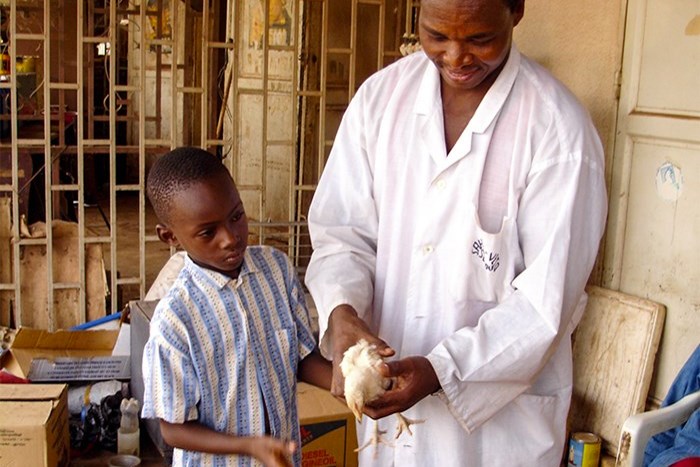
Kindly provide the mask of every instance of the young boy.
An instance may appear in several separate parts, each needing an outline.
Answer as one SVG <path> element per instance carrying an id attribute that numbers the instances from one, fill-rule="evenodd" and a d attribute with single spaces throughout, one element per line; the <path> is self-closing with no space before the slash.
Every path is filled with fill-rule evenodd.
<path id="1" fill-rule="evenodd" d="M 164 155 L 153 166 L 147 179 L 147 193 L 160 222 L 156 228 L 159 239 L 170 245 L 180 247 L 188 253 L 183 268 L 169 292 L 158 304 L 150 325 L 150 337 L 144 349 L 143 372 L 145 389 L 142 414 L 143 418 L 159 418 L 163 440 L 174 448 L 172 465 L 288 466 L 301 464 L 299 427 L 296 403 L 296 378 L 326 388 L 330 388 L 331 366 L 317 351 L 303 292 L 295 271 L 287 256 L 279 250 L 264 246 L 247 247 L 248 223 L 240 195 L 230 174 L 216 156 L 198 148 L 178 148 Z"/>

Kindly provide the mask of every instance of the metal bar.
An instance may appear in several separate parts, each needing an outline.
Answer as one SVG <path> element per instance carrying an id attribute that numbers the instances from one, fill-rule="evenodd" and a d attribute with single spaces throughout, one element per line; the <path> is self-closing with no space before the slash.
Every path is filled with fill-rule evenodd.
<path id="1" fill-rule="evenodd" d="M 263 54 L 262 73 L 262 109 L 261 148 L 262 152 L 261 157 L 261 180 L 267 180 L 267 151 L 268 119 L 268 101 L 269 79 L 269 31 L 270 27 L 269 23 L 270 1 L 264 2 L 264 13 L 262 45 Z M 261 220 L 267 216 L 267 193 L 264 185 L 260 192 L 260 208 L 259 219 Z M 264 236 L 261 235 L 261 241 Z"/>
<path id="2" fill-rule="evenodd" d="M 318 140 L 318 158 L 317 163 L 318 171 L 316 179 L 320 178 L 321 173 L 325 164 L 324 135 L 325 135 L 326 119 L 325 120 L 327 96 L 326 92 L 327 80 L 328 52 L 328 42 L 329 0 L 323 0 L 321 44 L 320 84 L 320 90 L 321 94 L 319 98 L 319 131 L 317 136 Z"/>
<path id="3" fill-rule="evenodd" d="M 111 238 L 108 236 L 100 236 L 90 237 L 86 236 L 85 239 L 84 243 L 87 244 L 105 244 L 110 242 Z"/>
<path id="4" fill-rule="evenodd" d="M 350 44 L 351 48 L 350 52 L 349 69 L 348 94 L 350 99 L 354 95 L 356 72 L 357 65 L 356 67 L 357 54 L 355 49 L 357 45 L 358 14 L 358 5 L 357 0 L 352 0 L 351 13 Z"/>
<path id="5" fill-rule="evenodd" d="M 235 43 L 233 42 L 223 42 L 209 41 L 208 43 L 208 47 L 213 49 L 216 48 L 221 48 L 225 49 L 234 50 L 235 48 Z"/>
<path id="6" fill-rule="evenodd" d="M 171 142 L 170 140 L 162 139 L 148 139 L 144 138 L 144 142 L 145 146 L 162 146 L 167 147 Z"/>
<path id="7" fill-rule="evenodd" d="M 139 256 L 138 260 L 139 268 L 138 282 L 140 290 L 139 294 L 142 298 L 145 294 L 145 245 L 143 239 L 145 232 L 145 203 L 144 192 L 146 148 L 146 73 L 146 54 L 148 39 L 145 33 L 146 15 L 146 2 L 141 2 L 140 14 L 141 34 L 140 62 L 139 79 L 141 90 L 139 94 L 139 145 L 138 164 L 139 168 L 138 181 L 138 194 Z M 160 50 L 158 48 L 155 84 L 156 88 L 156 115 L 160 115 Z M 155 5 L 159 13 L 157 21 L 157 32 L 158 36 L 162 30 L 161 26 L 162 10 L 162 0 L 158 0 Z M 156 133 L 157 138 L 161 138 L 159 128 Z M 156 125 L 158 129 L 161 125 Z"/>
<path id="8" fill-rule="evenodd" d="M 173 43 L 173 41 L 168 39 L 151 39 L 147 42 L 151 45 L 162 46 L 171 46 Z"/>
<path id="9" fill-rule="evenodd" d="M 93 36 L 89 37 L 83 37 L 81 42 L 85 44 L 89 44 L 91 43 L 96 44 L 100 44 L 106 42 L 108 39 L 108 37 L 102 36 Z M 90 21 L 88 21 L 88 28 L 90 28 L 94 24 Z M 93 15 L 88 15 L 91 16 Z"/>
<path id="10" fill-rule="evenodd" d="M 332 48 L 329 47 L 326 53 L 329 54 L 347 55 L 349 56 L 353 54 L 353 49 L 352 47 L 348 48 L 340 48 L 336 47 Z"/>
<path id="11" fill-rule="evenodd" d="M 155 87 L 155 110 L 156 132 L 156 138 L 160 139 L 162 137 L 161 133 L 162 109 L 161 105 L 162 93 L 161 87 L 162 81 L 162 47 L 157 39 L 148 41 L 149 46 L 156 45 L 156 56 L 155 77 L 154 81 Z M 156 17 L 156 36 L 161 39 L 163 32 L 163 8 L 162 6 L 163 0 L 157 0 L 156 7 L 158 14 Z M 146 65 L 144 62 L 143 67 L 143 73 L 145 76 Z M 145 138 L 145 134 L 140 137 Z M 145 112 L 140 113 L 145 115 Z"/>
<path id="12" fill-rule="evenodd" d="M 323 94 L 322 93 L 321 91 L 301 90 L 296 93 L 300 97 L 319 97 Z"/>
<path id="13" fill-rule="evenodd" d="M 178 129 L 177 125 L 178 117 L 178 70 L 177 65 L 179 49 L 179 39 L 176 41 L 176 30 L 178 25 L 179 9 L 179 3 L 175 0 L 170 0 L 171 22 L 171 32 L 173 39 L 171 55 L 172 54 L 170 69 L 171 78 L 170 83 L 171 88 L 170 91 L 171 98 L 170 129 L 171 149 L 177 145 L 177 139 Z M 174 252 L 171 246 L 171 254 Z"/>
<path id="14" fill-rule="evenodd" d="M 54 285 L 54 290 L 78 289 L 79 291 L 83 289 L 80 282 L 76 283 L 75 283 L 54 282 L 53 287 Z"/>
<path id="15" fill-rule="evenodd" d="M 41 42 L 45 41 L 45 34 L 16 33 L 13 38 L 18 41 L 22 40 L 33 41 L 37 41 Z M 14 15 L 11 16 L 12 20 L 15 21 L 16 15 L 16 10 Z M 46 28 L 46 22 L 44 28 L 45 33 L 49 30 Z"/>
<path id="16" fill-rule="evenodd" d="M 20 139 L 18 138 L 14 140 L 18 146 L 44 146 L 47 140 L 43 139 Z M 45 118 L 44 120 L 45 122 L 49 119 Z M 50 95 L 49 93 L 45 93 L 45 95 Z"/>
<path id="17" fill-rule="evenodd" d="M 84 33 L 84 2 L 80 0 L 77 3 L 77 20 L 76 63 L 77 87 L 79 91 L 77 95 L 77 115 L 81 117 L 76 119 L 77 137 L 77 164 L 79 189 L 77 198 L 78 202 L 78 229 L 79 237 L 78 244 L 80 269 L 79 274 L 80 281 L 79 296 L 79 315 L 83 323 L 87 321 L 87 278 L 85 262 L 86 238 L 85 203 L 85 176 L 83 128 L 84 102 L 84 90 L 83 57 L 83 43 L 80 39 Z"/>
<path id="18" fill-rule="evenodd" d="M 125 192 L 129 191 L 138 192 L 141 188 L 140 184 L 118 184 L 120 185 L 115 185 L 114 190 L 115 191 L 123 191 Z"/>
<path id="19" fill-rule="evenodd" d="M 50 100 L 51 96 L 51 92 L 44 92 L 44 139 L 45 143 L 44 148 L 45 168 L 44 172 L 45 190 L 45 200 L 47 255 L 46 253 L 47 275 L 47 302 L 48 326 L 50 331 L 55 330 L 56 326 L 54 307 L 53 262 L 53 234 L 52 229 L 54 209 L 54 200 L 52 195 L 53 173 L 53 168 L 54 162 L 51 156 L 51 125 L 50 112 L 51 104 Z M 42 35 L 44 56 L 44 71 L 46 77 L 51 76 L 51 56 L 50 37 L 47 37 L 50 31 L 50 2 L 46 2 L 44 6 L 44 35 Z"/>
<path id="20" fill-rule="evenodd" d="M 80 89 L 78 84 L 76 83 L 48 83 L 48 89 L 53 90 L 76 90 Z"/>
<path id="21" fill-rule="evenodd" d="M 137 277 L 127 277 L 125 278 L 118 278 L 116 282 L 118 286 L 119 285 L 136 285 L 141 283 L 141 278 Z"/>
<path id="22" fill-rule="evenodd" d="M 13 286 L 16 307 L 13 309 L 15 326 L 21 327 L 23 322 L 21 284 L 21 248 L 25 243 L 20 234 L 20 227 L 21 223 L 19 207 L 19 190 L 15 189 L 12 193 L 12 207 L 13 265 Z M 13 78 L 10 83 L 10 112 L 12 117 L 10 122 L 11 132 L 11 150 L 12 156 L 11 169 L 13 186 L 19 188 L 18 170 L 19 152 L 17 111 L 18 107 L 17 82 Z M 17 5 L 13 0 L 10 4 L 9 34 L 10 38 L 10 69 L 16 68 L 16 42 L 19 38 L 16 31 Z"/>
<path id="23" fill-rule="evenodd" d="M 113 89 L 117 92 L 136 92 L 140 91 L 140 90 L 139 86 L 135 85 L 115 85 Z"/>
<path id="24" fill-rule="evenodd" d="M 177 91 L 181 93 L 185 93 L 202 94 L 204 91 L 202 87 L 198 87 L 182 86 L 184 87 L 179 87 L 178 86 Z"/>
<path id="25" fill-rule="evenodd" d="M 118 264 L 117 257 L 117 204 L 116 191 L 117 182 L 115 169 L 117 160 L 116 155 L 116 136 L 117 132 L 116 123 L 116 101 L 117 95 L 114 87 L 116 80 L 116 61 L 110 58 L 108 71 L 109 85 L 109 106 L 108 111 L 110 119 L 109 124 L 109 165 L 110 169 L 109 174 L 109 194 L 110 204 L 109 208 L 110 212 L 109 216 L 111 224 L 115 228 L 110 229 L 110 281 L 111 285 L 110 289 L 113 297 L 117 297 L 117 276 L 118 272 L 117 268 Z M 108 35 L 110 44 L 116 44 L 117 19 L 117 2 L 112 0 L 109 4 L 109 30 Z M 117 311 L 117 300 L 111 299 L 110 308 L 111 314 Z M 145 2 L 142 2 L 141 7 L 143 10 Z"/>

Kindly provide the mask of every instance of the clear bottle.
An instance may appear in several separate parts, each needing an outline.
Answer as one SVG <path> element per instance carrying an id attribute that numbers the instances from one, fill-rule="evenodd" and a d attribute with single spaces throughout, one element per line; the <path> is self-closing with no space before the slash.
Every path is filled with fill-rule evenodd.
<path id="1" fill-rule="evenodd" d="M 140 438 L 139 419 L 138 415 L 139 409 L 139 401 L 133 397 L 129 399 L 123 399 L 120 406 L 121 414 L 120 426 L 118 432 L 118 454 L 127 454 L 136 456 L 140 456 Z"/>

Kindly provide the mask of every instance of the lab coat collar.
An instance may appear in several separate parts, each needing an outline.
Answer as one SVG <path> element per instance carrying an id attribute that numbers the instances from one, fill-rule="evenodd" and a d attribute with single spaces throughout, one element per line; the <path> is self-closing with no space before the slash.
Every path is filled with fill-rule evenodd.
<path id="1" fill-rule="evenodd" d="M 488 91 L 468 125 L 466 131 L 474 133 L 482 133 L 486 132 L 497 116 L 503 106 L 516 78 L 521 60 L 521 55 L 513 43 L 506 64 L 494 83 Z M 428 62 L 419 88 L 414 107 L 414 112 L 421 115 L 430 115 L 435 111 L 435 107 L 441 105 L 440 84 L 440 77 L 438 69 L 426 56 L 425 58 Z M 424 52 L 419 53 L 425 56 Z"/>

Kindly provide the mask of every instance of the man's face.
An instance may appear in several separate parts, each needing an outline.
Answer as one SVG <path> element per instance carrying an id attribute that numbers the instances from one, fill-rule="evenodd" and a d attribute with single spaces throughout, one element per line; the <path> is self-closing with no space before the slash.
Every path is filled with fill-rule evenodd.
<path id="1" fill-rule="evenodd" d="M 483 86 L 489 87 L 493 82 L 502 68 L 510 50 L 512 38 L 512 30 L 522 17 L 524 8 L 522 1 L 515 12 L 511 11 L 503 0 L 424 0 L 421 4 L 419 27 L 420 40 L 423 50 L 439 69 L 443 85 L 458 90 L 475 90 Z"/>
<path id="2" fill-rule="evenodd" d="M 159 237 L 168 244 L 184 248 L 192 260 L 200 266 L 220 272 L 232 278 L 237 277 L 242 265 L 248 237 L 248 222 L 241 199 L 232 179 L 225 173 L 211 179 L 195 183 L 185 190 L 178 193 L 171 206 L 168 226 L 159 225 L 157 229 Z"/>

